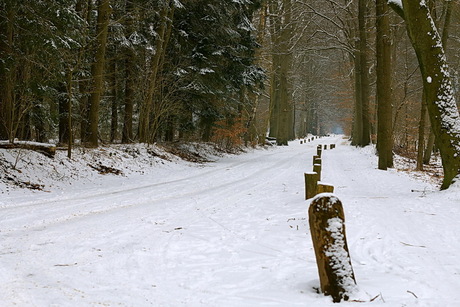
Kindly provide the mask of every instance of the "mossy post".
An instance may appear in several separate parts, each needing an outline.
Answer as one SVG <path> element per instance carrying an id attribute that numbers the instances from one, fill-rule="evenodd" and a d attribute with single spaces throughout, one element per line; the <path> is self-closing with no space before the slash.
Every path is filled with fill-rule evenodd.
<path id="1" fill-rule="evenodd" d="M 316 172 L 318 175 L 318 181 L 321 181 L 321 164 L 314 164 L 313 167 L 313 172 Z"/>
<path id="2" fill-rule="evenodd" d="M 317 156 L 321 157 L 322 155 L 322 151 L 321 147 L 318 147 L 317 150 Z M 319 146 L 321 146 L 320 144 Z"/>
<path id="3" fill-rule="evenodd" d="M 334 191 L 334 187 L 335 186 L 324 183 L 318 182 L 317 187 L 317 194 L 326 193 L 333 193 Z"/>
<path id="4" fill-rule="evenodd" d="M 309 199 L 315 196 L 317 192 L 317 186 L 318 178 L 318 174 L 314 172 L 309 172 L 304 174 L 305 180 L 305 199 Z"/>
<path id="5" fill-rule="evenodd" d="M 313 245 L 314 247 L 320 281 L 320 290 L 326 295 L 332 296 L 334 302 L 338 302 L 349 299 L 350 295 L 356 288 L 356 283 L 346 240 L 345 225 L 345 219 L 342 204 L 338 198 L 329 193 L 324 193 L 316 196 L 312 201 L 309 208 L 309 222 Z"/>
<path id="6" fill-rule="evenodd" d="M 315 155 L 312 157 L 312 164 L 315 164 L 315 160 L 321 158 L 319 156 Z"/>
<path id="7" fill-rule="evenodd" d="M 313 162 L 313 166 L 315 164 L 320 164 L 321 166 L 322 162 L 322 159 L 321 158 L 316 156 L 316 157 Z"/>

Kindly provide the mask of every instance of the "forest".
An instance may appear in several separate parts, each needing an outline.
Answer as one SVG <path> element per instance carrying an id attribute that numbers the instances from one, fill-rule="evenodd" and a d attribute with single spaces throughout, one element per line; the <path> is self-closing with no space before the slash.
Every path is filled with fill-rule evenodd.
<path id="1" fill-rule="evenodd" d="M 224 148 L 264 144 L 266 136 L 274 137 L 279 145 L 287 145 L 288 141 L 311 134 L 324 135 L 332 133 L 349 135 L 353 145 L 361 147 L 376 143 L 380 170 L 391 167 L 394 153 L 416 159 L 418 169 L 429 163 L 434 151 L 440 154 L 444 170 L 443 188 L 448 188 L 460 171 L 460 123 L 456 103 L 459 99 L 460 41 L 460 3 L 456 0 L 397 1 L 293 0 L 89 0 L 32 1 L 0 0 L 0 139 L 53 143 L 70 148 L 74 146 L 96 147 L 113 143 L 212 142 Z"/>

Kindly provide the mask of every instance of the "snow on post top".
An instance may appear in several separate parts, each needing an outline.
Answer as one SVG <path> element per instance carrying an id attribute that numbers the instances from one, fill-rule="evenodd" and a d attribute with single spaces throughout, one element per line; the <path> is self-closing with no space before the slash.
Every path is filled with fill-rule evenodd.
<path id="1" fill-rule="evenodd" d="M 392 4 L 397 6 L 402 9 L 403 9 L 402 0 L 388 0 L 388 4 Z"/>
<path id="2" fill-rule="evenodd" d="M 328 202 L 324 203 L 325 207 L 321 208 L 325 210 L 329 209 L 335 204 L 339 202 L 339 199 L 332 193 L 321 193 L 312 198 L 311 203 L 313 203 L 317 200 L 321 198 L 328 198 Z"/>

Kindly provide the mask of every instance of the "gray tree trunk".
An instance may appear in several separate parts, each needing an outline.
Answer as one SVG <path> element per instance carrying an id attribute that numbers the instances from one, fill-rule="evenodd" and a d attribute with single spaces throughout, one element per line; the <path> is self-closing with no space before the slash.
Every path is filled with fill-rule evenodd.
<path id="1" fill-rule="evenodd" d="M 444 172 L 444 178 L 441 189 L 447 189 L 451 184 L 459 172 L 460 164 L 460 118 L 453 92 L 446 58 L 440 35 L 435 25 L 428 6 L 424 0 L 403 0 L 403 6 L 404 10 L 400 12 L 406 22 L 407 30 L 412 44 L 416 53 L 420 67 L 430 120 L 436 139 L 436 143 L 440 151 Z"/>
<path id="2" fill-rule="evenodd" d="M 377 114 L 378 118 L 377 135 L 378 169 L 385 170 L 393 165 L 393 157 L 392 150 L 393 146 L 392 123 L 392 108 L 391 85 L 391 76 L 392 72 L 391 65 L 391 46 L 388 7 L 386 0 L 377 0 L 376 9 L 376 24 L 377 34 L 376 42 L 377 64 Z"/>

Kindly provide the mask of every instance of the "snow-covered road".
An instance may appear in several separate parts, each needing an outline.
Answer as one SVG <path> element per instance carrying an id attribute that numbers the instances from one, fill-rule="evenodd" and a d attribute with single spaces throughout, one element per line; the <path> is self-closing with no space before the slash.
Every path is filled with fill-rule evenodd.
<path id="1" fill-rule="evenodd" d="M 0 306 L 313 306 L 333 306 L 331 299 L 316 293 L 314 289 L 319 284 L 308 224 L 308 202 L 304 200 L 303 172 L 311 171 L 311 158 L 318 144 L 337 143 L 337 149 L 323 151 L 323 180 L 335 186 L 337 195 L 345 206 L 348 241 L 359 290 L 354 299 L 390 306 L 460 306 L 460 264 L 454 259 L 460 252 L 459 234 L 460 193 L 452 192 L 415 193 L 410 191 L 435 190 L 431 185 L 413 180 L 403 173 L 375 170 L 376 157 L 364 150 L 357 150 L 346 145 L 342 137 L 331 137 L 300 145 L 295 141 L 289 146 L 224 157 L 203 167 L 182 165 L 171 169 L 165 167 L 152 174 L 125 178 L 107 176 L 105 181 L 89 186 L 71 185 L 66 192 L 32 193 L 28 191 L 5 198 L 0 208 Z"/>

